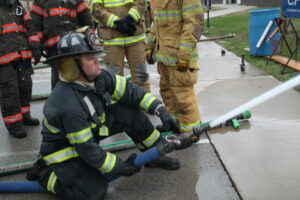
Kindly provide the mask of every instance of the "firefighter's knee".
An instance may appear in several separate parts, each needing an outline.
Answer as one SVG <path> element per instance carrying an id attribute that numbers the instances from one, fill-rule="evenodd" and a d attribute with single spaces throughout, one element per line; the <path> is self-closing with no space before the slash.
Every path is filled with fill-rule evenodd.
<path id="1" fill-rule="evenodd" d="M 121 72 L 121 67 L 119 66 L 106 66 L 106 70 L 113 74 L 120 74 Z"/>
<path id="2" fill-rule="evenodd" d="M 136 82 L 141 84 L 147 82 L 148 78 L 149 80 L 149 75 L 146 67 L 146 63 L 144 62 L 142 63 L 140 63 L 136 65 L 136 67 L 137 77 Z"/>

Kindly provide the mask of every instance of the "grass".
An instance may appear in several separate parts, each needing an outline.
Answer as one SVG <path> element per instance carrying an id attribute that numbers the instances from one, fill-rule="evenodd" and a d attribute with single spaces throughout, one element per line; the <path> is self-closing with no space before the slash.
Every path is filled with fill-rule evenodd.
<path id="1" fill-rule="evenodd" d="M 262 57 L 258 57 L 250 56 L 249 51 L 244 49 L 249 48 L 249 18 L 250 14 L 249 11 L 244 11 L 236 13 L 219 17 L 211 18 L 209 28 L 207 28 L 205 24 L 205 30 L 209 30 L 209 34 L 205 37 L 211 37 L 222 36 L 230 34 L 234 34 L 238 35 L 234 38 L 218 40 L 215 41 L 224 48 L 234 53 L 240 57 L 244 54 L 245 56 L 245 60 L 248 62 L 264 71 L 266 73 L 272 76 L 281 81 L 284 81 L 297 74 L 294 70 L 287 68 L 286 69 L 284 74 L 281 74 L 282 66 L 283 65 L 271 62 L 266 66 L 267 59 Z M 294 18 L 292 21 L 297 31 L 300 31 L 300 20 Z M 281 53 L 288 58 L 289 54 L 285 45 L 281 45 Z M 295 39 L 292 38 L 290 33 L 289 35 L 289 39 L 291 43 L 295 43 Z M 300 58 L 295 56 L 293 59 L 300 61 Z M 300 91 L 300 87 L 296 89 L 297 89 L 297 91 Z M 296 46 L 294 45 L 291 44 L 291 46 Z"/>

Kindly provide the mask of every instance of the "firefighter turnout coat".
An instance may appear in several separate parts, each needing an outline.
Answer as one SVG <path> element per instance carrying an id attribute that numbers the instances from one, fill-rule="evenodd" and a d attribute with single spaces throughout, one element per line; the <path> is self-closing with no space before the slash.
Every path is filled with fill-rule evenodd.
<path id="1" fill-rule="evenodd" d="M 190 68 L 194 68 L 198 69 L 196 62 L 198 58 L 198 54 L 196 45 L 200 38 L 203 30 L 204 16 L 200 0 L 156 0 L 154 6 L 154 23 L 147 40 L 147 49 L 153 49 L 154 51 L 153 57 L 158 62 L 160 62 L 168 66 L 177 66 L 177 59 L 179 58 L 190 61 Z"/>
<path id="2" fill-rule="evenodd" d="M 59 42 L 61 35 L 65 32 L 76 30 L 78 28 L 87 25 L 93 28 L 93 23 L 87 3 L 83 0 L 34 0 L 32 6 L 30 16 L 31 14 L 33 25 L 33 29 L 29 38 L 31 46 L 41 46 L 41 41 L 44 46 L 48 48 L 54 45 Z"/>
<path id="3" fill-rule="evenodd" d="M 106 0 L 94 0 L 91 8 L 93 12 L 93 16 L 99 21 L 98 25 L 99 37 L 103 40 L 105 45 L 111 45 L 122 46 L 126 45 L 126 46 L 138 43 L 139 42 L 144 42 L 145 38 L 145 32 L 146 30 L 144 22 L 144 16 L 146 4 L 145 0 L 126 0 L 122 1 Z M 123 19 L 129 14 L 135 21 L 136 30 L 133 35 L 134 36 L 129 36 L 121 34 L 120 32 L 114 29 L 115 25 L 114 22 L 122 17 Z"/>
<path id="4" fill-rule="evenodd" d="M 17 59 L 23 59 L 23 60 L 32 58 L 32 52 L 29 47 L 27 37 L 28 39 L 28 25 L 32 18 L 26 12 L 26 11 L 19 1 L 16 0 L 16 3 L 10 6 L 4 5 L 1 1 L 0 6 L 0 45 L 0 65 L 6 64 Z"/>
<path id="5" fill-rule="evenodd" d="M 46 164 L 50 166 L 66 162 L 79 157 L 84 162 L 103 173 L 113 173 L 118 170 L 121 160 L 112 153 L 104 151 L 98 144 L 100 140 L 107 136 L 111 136 L 108 125 L 108 116 L 106 111 L 109 105 L 119 104 L 136 110 L 141 109 L 149 113 L 153 114 L 156 108 L 161 102 L 151 95 L 125 79 L 125 78 L 118 75 L 113 75 L 103 69 L 102 72 L 95 82 L 95 89 L 89 87 L 85 87 L 76 83 L 66 82 L 59 82 L 46 102 L 43 110 L 44 116 L 42 134 L 43 138 L 40 151 Z M 160 133 L 151 125 L 151 129 L 148 133 L 138 132 L 139 136 L 144 134 L 145 138 L 133 139 L 141 150 L 152 147 L 160 137 Z M 141 123 L 141 128 L 148 125 Z M 47 189 L 53 191 L 53 187 Z M 116 112 L 120 115 L 125 113 Z M 128 118 L 132 116 L 124 116 Z"/>

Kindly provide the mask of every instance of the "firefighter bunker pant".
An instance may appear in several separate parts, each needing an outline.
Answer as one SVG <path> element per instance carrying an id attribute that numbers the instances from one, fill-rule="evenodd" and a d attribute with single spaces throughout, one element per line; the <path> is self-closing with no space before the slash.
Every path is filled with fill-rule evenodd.
<path id="1" fill-rule="evenodd" d="M 162 63 L 158 63 L 157 69 L 160 76 L 160 94 L 167 110 L 172 116 L 179 124 L 182 133 L 187 133 L 192 132 L 193 128 L 200 126 L 200 117 L 197 98 L 196 97 L 194 89 L 194 85 L 196 84 L 198 76 L 198 70 L 190 68 L 185 72 L 179 72 L 175 67 L 171 66 L 167 66 Z"/>
<path id="2" fill-rule="evenodd" d="M 14 61 L 8 64 L 0 65 L 0 93 L 1 111 L 3 119 L 5 125 L 8 130 L 12 129 L 15 127 L 22 125 L 23 114 L 30 113 L 30 102 L 32 94 L 32 81 L 31 76 L 33 72 L 30 59 L 24 61 Z"/>
<path id="3" fill-rule="evenodd" d="M 124 55 L 127 58 L 130 70 L 131 76 L 131 81 L 146 91 L 150 92 L 150 88 L 149 75 L 147 69 L 146 60 L 145 43 L 139 43 L 128 46 L 105 46 L 105 50 L 108 54 L 102 59 L 106 65 L 108 71 L 114 74 L 118 74 L 124 77 Z"/>
<path id="4" fill-rule="evenodd" d="M 101 171 L 90 166 L 79 157 L 60 163 L 50 165 L 40 179 L 39 182 L 43 187 L 55 194 L 62 199 L 71 200 L 82 200 L 95 199 L 99 200 L 104 198 L 106 194 L 108 186 L 108 181 L 105 176 Z M 107 117 L 107 127 L 109 128 L 109 136 L 125 131 L 130 138 L 137 144 L 141 151 L 143 151 L 154 146 L 160 138 L 160 134 L 155 129 L 145 114 L 139 110 L 129 109 L 117 104 L 111 104 L 106 113 Z M 106 138 L 104 137 L 99 140 Z"/>

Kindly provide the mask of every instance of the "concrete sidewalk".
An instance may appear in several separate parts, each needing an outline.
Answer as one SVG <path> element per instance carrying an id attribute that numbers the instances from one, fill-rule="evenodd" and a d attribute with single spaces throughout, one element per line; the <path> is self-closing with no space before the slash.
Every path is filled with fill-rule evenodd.
<path id="1" fill-rule="evenodd" d="M 212 4 L 212 8 L 213 7 L 225 8 L 223 9 L 214 11 L 210 11 L 209 13 L 209 17 L 211 18 L 225 15 L 230 14 L 237 12 L 245 11 L 251 9 L 255 8 L 255 6 L 249 6 L 233 4 Z M 205 11 L 205 18 L 207 18 L 207 14 Z"/>

